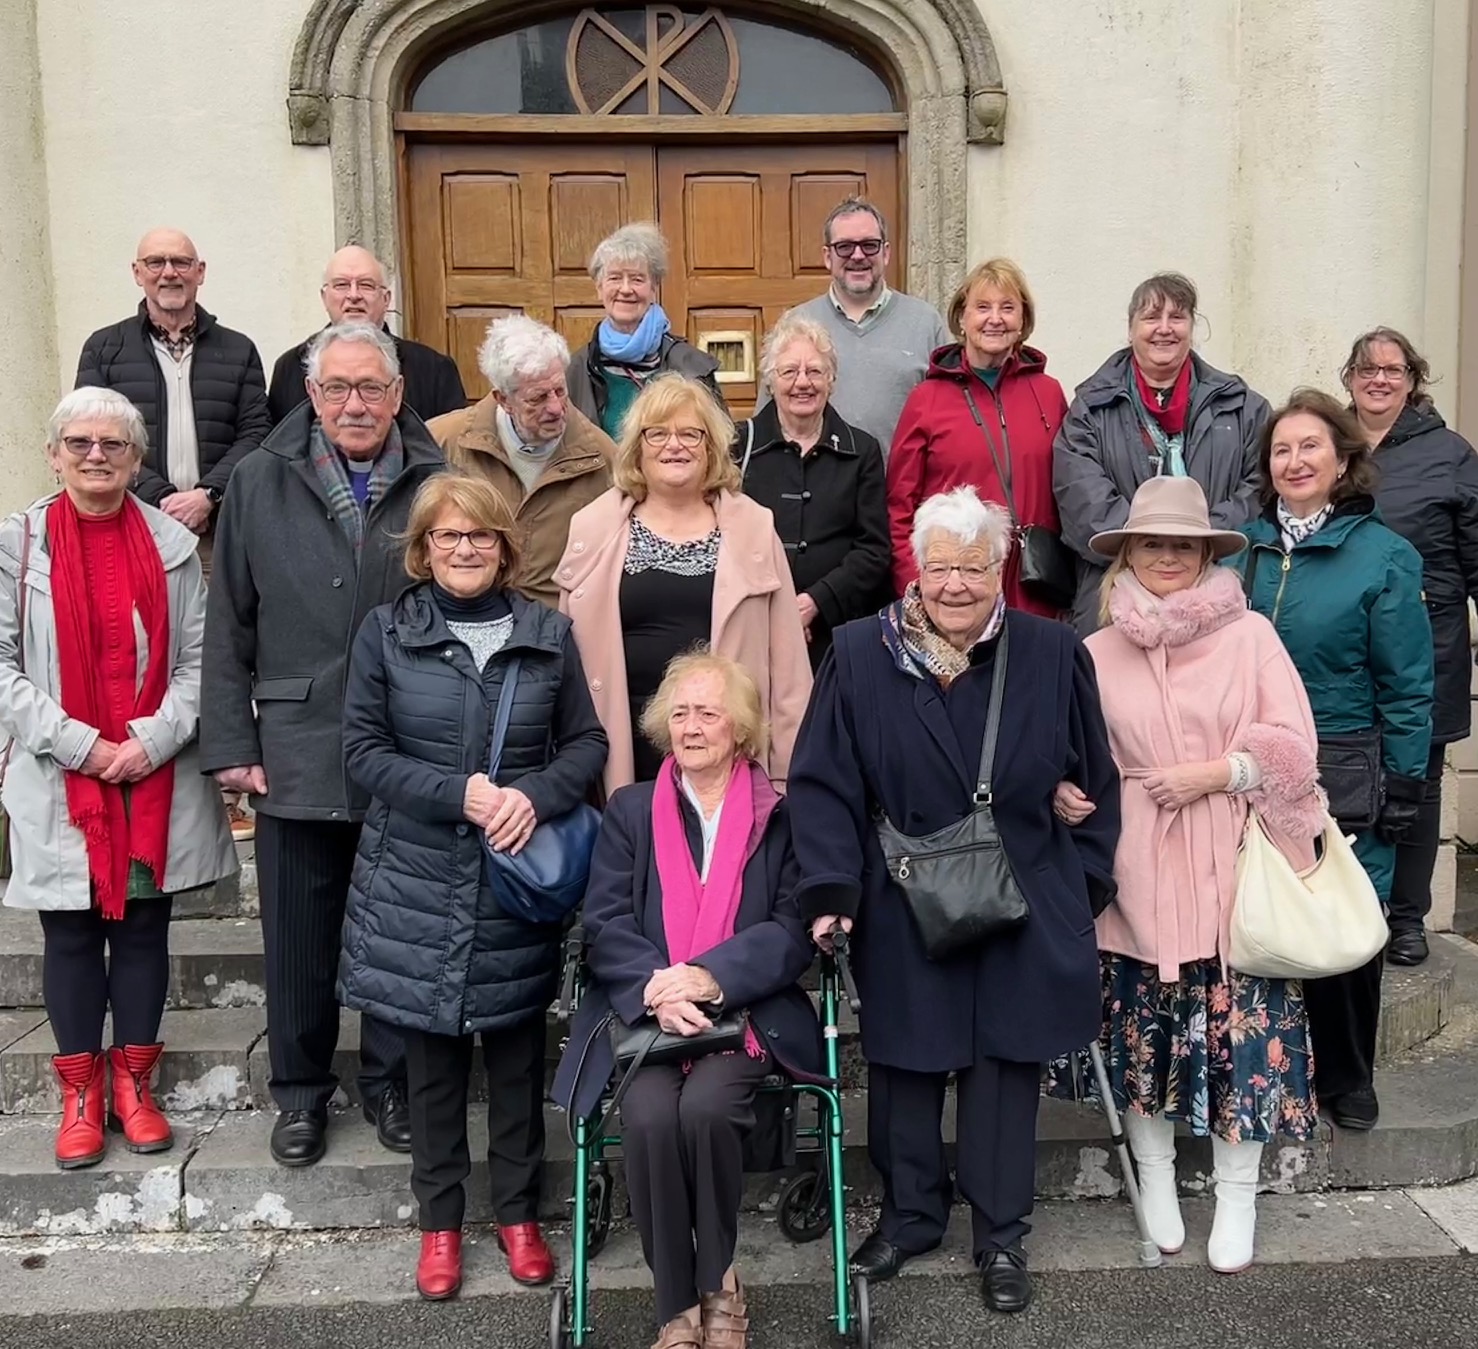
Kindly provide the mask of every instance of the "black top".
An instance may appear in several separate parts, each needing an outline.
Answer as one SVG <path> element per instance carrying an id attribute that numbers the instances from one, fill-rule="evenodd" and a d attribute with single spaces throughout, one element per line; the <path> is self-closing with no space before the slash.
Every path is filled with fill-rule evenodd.
<path id="1" fill-rule="evenodd" d="M 508 596 L 502 588 L 495 586 L 476 596 L 464 598 L 453 595 L 432 580 L 430 584 L 430 592 L 436 607 L 448 621 L 461 623 L 494 622 L 510 615 L 512 611 Z"/>

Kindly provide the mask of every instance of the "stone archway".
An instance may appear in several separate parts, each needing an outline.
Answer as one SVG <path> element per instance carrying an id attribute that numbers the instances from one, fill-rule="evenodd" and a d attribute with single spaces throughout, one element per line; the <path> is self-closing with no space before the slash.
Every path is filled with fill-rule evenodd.
<path id="1" fill-rule="evenodd" d="M 970 144 L 998 145 L 1004 138 L 1006 97 L 993 44 L 975 0 L 785 0 L 784 8 L 797 18 L 851 31 L 870 48 L 887 55 L 900 80 L 908 114 L 909 290 L 939 303 L 946 297 L 965 268 L 967 183 L 960 169 Z M 398 256 L 393 116 L 405 79 L 419 57 L 453 30 L 505 17 L 527 23 L 539 8 L 523 0 L 315 0 L 299 33 L 292 60 L 288 108 L 293 143 L 331 147 L 338 242 L 360 241 L 386 259 Z"/>

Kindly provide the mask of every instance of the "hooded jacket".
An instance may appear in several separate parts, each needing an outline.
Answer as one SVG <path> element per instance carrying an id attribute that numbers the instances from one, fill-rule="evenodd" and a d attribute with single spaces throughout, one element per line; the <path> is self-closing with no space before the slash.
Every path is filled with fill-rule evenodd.
<path id="1" fill-rule="evenodd" d="M 1078 555 L 1079 590 L 1072 621 L 1084 635 L 1098 628 L 1099 583 L 1109 560 L 1092 552 L 1088 543 L 1094 534 L 1123 527 L 1136 489 L 1158 471 L 1147 450 L 1140 419 L 1129 393 L 1131 351 L 1127 347 L 1113 354 L 1095 374 L 1081 384 L 1055 441 L 1053 460 L 1054 487 L 1064 540 Z M 1188 475 L 1203 487 L 1213 528 L 1238 529 L 1256 514 L 1258 484 L 1257 437 L 1270 412 L 1268 403 L 1239 377 L 1216 370 L 1192 352 L 1193 385 L 1183 453 Z"/>
<path id="2" fill-rule="evenodd" d="M 1469 443 L 1447 425 L 1434 406 L 1406 407 L 1375 452 L 1381 479 L 1375 497 L 1383 522 L 1413 545 L 1422 557 L 1424 598 L 1432 627 L 1435 669 L 1434 744 L 1445 744 L 1466 737 L 1470 733 L 1473 660 L 1469 639 L 1468 598 L 1478 599 L 1478 457 Z"/>
<path id="3" fill-rule="evenodd" d="M 1056 532 L 1059 528 L 1052 473 L 1053 442 L 1068 408 L 1059 381 L 1046 374 L 1046 357 L 1037 349 L 1023 345 L 1005 362 L 994 390 L 967 366 L 961 343 L 936 349 L 924 380 L 909 394 L 899 419 L 887 465 L 887 496 L 895 591 L 900 595 L 918 573 L 911 537 L 916 510 L 930 496 L 963 485 L 974 486 L 981 497 L 1014 508 L 1015 523 L 1039 525 Z M 1057 610 L 1022 591 L 1019 583 L 1020 551 L 1013 548 L 1003 575 L 1003 589 L 1008 605 L 1045 616 L 1055 616 Z M 1009 492 L 1001 474 L 1010 478 Z M 971 411 L 972 398 L 980 422 Z"/>

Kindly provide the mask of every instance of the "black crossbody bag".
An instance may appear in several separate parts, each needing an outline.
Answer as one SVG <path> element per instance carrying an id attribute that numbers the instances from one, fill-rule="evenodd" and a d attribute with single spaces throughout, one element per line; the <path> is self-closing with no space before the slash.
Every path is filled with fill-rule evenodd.
<path id="1" fill-rule="evenodd" d="M 1035 598 L 1058 609 L 1071 608 L 1075 600 L 1077 585 L 1076 558 L 1057 534 L 1041 525 L 1020 524 L 1014 501 L 1010 444 L 1003 418 L 1000 423 L 1004 450 L 1004 463 L 982 418 L 969 385 L 963 389 L 969 409 L 988 446 L 998 478 L 1006 496 L 1015 538 L 1020 552 L 1020 584 Z"/>
<path id="2" fill-rule="evenodd" d="M 1359 832 L 1373 827 L 1381 813 L 1385 796 L 1382 731 L 1378 725 L 1361 731 L 1319 735 L 1317 749 L 1318 778 L 1328 797 L 1329 812 L 1345 831 Z M 1250 548 L 1243 572 L 1243 585 L 1249 608 L 1252 604 L 1253 580 L 1259 556 L 1256 548 Z"/>
<path id="3" fill-rule="evenodd" d="M 986 726 L 971 812 L 960 820 L 927 836 L 903 834 L 882 813 L 875 824 L 889 874 L 902 892 L 930 960 L 942 961 L 979 945 L 995 935 L 1022 926 L 1030 916 L 1026 901 L 1015 879 L 994 818 L 992 780 L 1007 668 L 1009 625 L 1002 629 L 995 658 Z"/>

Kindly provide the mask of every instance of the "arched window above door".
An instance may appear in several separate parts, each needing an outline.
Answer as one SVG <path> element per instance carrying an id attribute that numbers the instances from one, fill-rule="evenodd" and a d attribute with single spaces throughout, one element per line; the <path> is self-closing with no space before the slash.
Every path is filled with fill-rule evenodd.
<path id="1" fill-rule="evenodd" d="M 769 19 L 705 8 L 655 4 L 641 8 L 607 9 L 594 7 L 474 42 L 435 60 L 415 83 L 405 106 L 412 113 L 613 115 L 835 115 L 892 113 L 897 107 L 890 83 L 871 60 L 843 41 Z"/>

